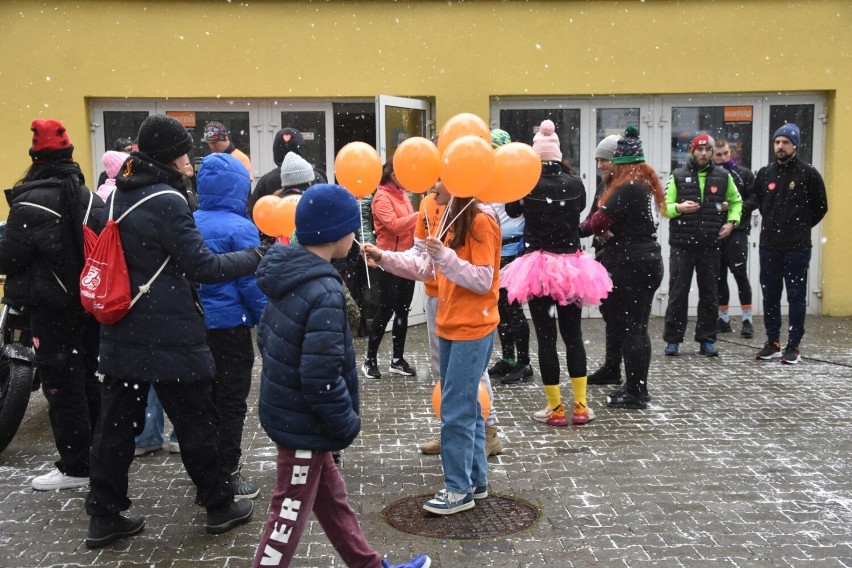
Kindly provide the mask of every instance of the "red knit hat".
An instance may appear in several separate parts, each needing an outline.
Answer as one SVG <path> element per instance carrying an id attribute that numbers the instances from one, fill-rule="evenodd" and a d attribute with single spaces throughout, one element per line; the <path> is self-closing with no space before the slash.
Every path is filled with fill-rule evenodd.
<path id="1" fill-rule="evenodd" d="M 690 145 L 689 150 L 690 153 L 693 153 L 696 148 L 702 146 L 709 146 L 712 150 L 714 146 L 714 139 L 710 135 L 706 134 L 700 134 L 693 139 Z"/>
<path id="2" fill-rule="evenodd" d="M 37 119 L 32 122 L 31 127 L 33 133 L 32 146 L 29 152 L 33 162 L 46 162 L 71 158 L 74 148 L 70 141 L 65 128 L 58 120 L 49 119 L 45 120 Z"/>

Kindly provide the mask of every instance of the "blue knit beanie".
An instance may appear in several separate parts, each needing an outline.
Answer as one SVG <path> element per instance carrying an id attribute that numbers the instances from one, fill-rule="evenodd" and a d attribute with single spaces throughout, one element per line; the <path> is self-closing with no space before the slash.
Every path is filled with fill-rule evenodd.
<path id="1" fill-rule="evenodd" d="M 776 130 L 773 138 L 773 142 L 777 137 L 782 136 L 787 138 L 798 148 L 800 144 L 800 129 L 795 123 L 787 123 Z"/>
<path id="2" fill-rule="evenodd" d="M 335 242 L 350 233 L 356 232 L 360 227 L 360 209 L 354 195 L 339 185 L 327 184 L 319 184 L 310 187 L 302 195 L 296 209 L 296 229 L 295 234 L 298 242 L 304 245 L 316 245 Z"/>

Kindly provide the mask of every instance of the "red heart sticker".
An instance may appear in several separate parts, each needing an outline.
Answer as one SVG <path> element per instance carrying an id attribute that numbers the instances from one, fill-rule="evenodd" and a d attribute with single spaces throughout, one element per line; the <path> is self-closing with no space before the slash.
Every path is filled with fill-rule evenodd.
<path id="1" fill-rule="evenodd" d="M 771 191 L 775 190 L 776 186 L 777 185 L 773 182 L 770 182 L 767 187 Z"/>
<path id="2" fill-rule="evenodd" d="M 283 138 L 285 142 L 289 142 L 291 138 L 291 134 L 289 133 L 284 133 L 283 136 Z"/>
<path id="3" fill-rule="evenodd" d="M 716 186 L 711 186 L 710 188 L 710 192 L 714 194 L 718 191 L 718 187 Z"/>

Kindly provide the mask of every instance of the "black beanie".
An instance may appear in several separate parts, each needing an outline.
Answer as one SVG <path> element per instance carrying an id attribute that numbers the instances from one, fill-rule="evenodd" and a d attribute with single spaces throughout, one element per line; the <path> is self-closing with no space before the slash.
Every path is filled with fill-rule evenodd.
<path id="1" fill-rule="evenodd" d="M 141 124 L 137 138 L 139 151 L 146 154 L 152 159 L 163 164 L 167 164 L 188 153 L 193 148 L 193 141 L 186 129 L 177 119 L 164 115 L 150 115 Z"/>
<path id="2" fill-rule="evenodd" d="M 287 153 L 294 152 L 304 158 L 303 148 L 304 144 L 304 137 L 299 131 L 293 128 L 288 127 L 281 130 L 276 133 L 273 148 L 273 158 L 276 165 L 281 166 Z"/>

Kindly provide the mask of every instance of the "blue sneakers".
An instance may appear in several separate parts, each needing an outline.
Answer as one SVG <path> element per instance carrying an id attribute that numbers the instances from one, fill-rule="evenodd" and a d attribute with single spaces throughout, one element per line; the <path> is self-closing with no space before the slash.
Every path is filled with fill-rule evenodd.
<path id="1" fill-rule="evenodd" d="M 679 352 L 679 343 L 668 342 L 666 346 L 664 353 L 667 356 L 678 356 Z"/>
<path id="2" fill-rule="evenodd" d="M 422 508 L 428 512 L 440 515 L 449 515 L 471 509 L 475 506 L 473 493 L 461 493 L 449 492 L 444 488 L 436 494 L 434 498 L 424 504 Z M 486 497 L 487 495 L 487 486 L 486 488 Z M 481 488 L 476 489 L 481 490 Z"/>
<path id="3" fill-rule="evenodd" d="M 406 563 L 397 565 L 390 565 L 386 559 L 381 560 L 383 568 L 429 568 L 431 565 L 431 561 L 430 556 L 422 555 L 414 558 L 410 561 Z"/>
<path id="4" fill-rule="evenodd" d="M 719 356 L 719 353 L 712 341 L 708 341 L 700 344 L 700 354 L 704 356 L 710 357 L 714 357 Z"/>
<path id="5" fill-rule="evenodd" d="M 475 500 L 479 499 L 483 499 L 488 497 L 488 485 L 481 485 L 483 486 L 478 486 L 473 489 L 473 493 L 472 495 Z"/>

